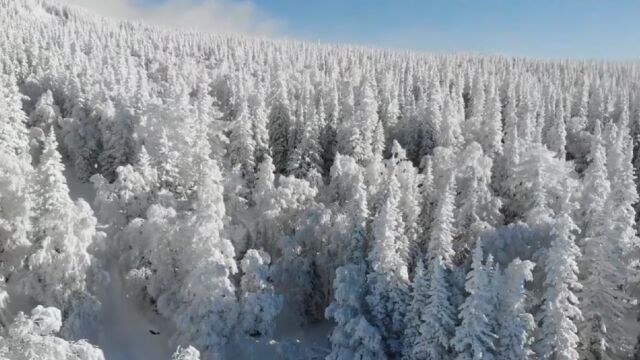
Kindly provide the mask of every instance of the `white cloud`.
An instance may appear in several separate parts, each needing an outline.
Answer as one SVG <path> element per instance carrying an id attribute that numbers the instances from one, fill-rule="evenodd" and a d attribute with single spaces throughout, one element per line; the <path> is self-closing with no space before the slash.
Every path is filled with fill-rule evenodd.
<path id="1" fill-rule="evenodd" d="M 166 0 L 160 4 L 146 5 L 140 5 L 134 0 L 64 0 L 65 2 L 83 7 L 105 16 L 129 19 L 141 20 L 153 24 L 176 28 L 186 28 L 212 32 L 238 33 L 268 35 L 278 33 L 285 23 L 281 20 L 273 17 L 258 8 L 253 2 L 246 0 L 241 1 L 233 0 Z"/>

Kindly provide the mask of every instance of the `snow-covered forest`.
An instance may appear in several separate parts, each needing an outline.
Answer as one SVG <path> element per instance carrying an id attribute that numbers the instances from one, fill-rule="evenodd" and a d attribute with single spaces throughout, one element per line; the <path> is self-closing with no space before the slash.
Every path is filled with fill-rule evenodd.
<path id="1" fill-rule="evenodd" d="M 14 360 L 195 359 L 484 359 L 638 359 L 640 245 L 636 230 L 638 197 L 636 171 L 640 164 L 640 62 L 547 61 L 495 56 L 437 55 L 161 29 L 138 23 L 110 20 L 48 0 L 0 0 L 0 358 Z"/>

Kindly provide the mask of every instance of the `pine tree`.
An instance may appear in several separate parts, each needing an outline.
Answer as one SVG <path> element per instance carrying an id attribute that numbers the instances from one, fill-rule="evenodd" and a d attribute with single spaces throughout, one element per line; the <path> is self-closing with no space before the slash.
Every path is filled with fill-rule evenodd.
<path id="1" fill-rule="evenodd" d="M 432 214 L 435 209 L 435 201 L 436 195 L 434 189 L 435 188 L 432 159 L 429 155 L 423 159 L 422 168 L 422 181 L 421 192 L 422 198 L 421 202 L 421 207 L 418 221 L 418 225 L 421 229 L 417 243 L 417 245 L 422 255 L 426 255 L 427 248 L 430 241 L 430 231 L 432 220 Z"/>
<path id="2" fill-rule="evenodd" d="M 193 212 L 186 220 L 185 233 L 181 235 L 184 246 L 179 258 L 180 267 L 185 273 L 185 277 L 181 283 L 178 295 L 178 307 L 172 315 L 182 336 L 202 348 L 217 353 L 226 341 L 238 317 L 238 305 L 235 293 L 235 287 L 230 277 L 238 271 L 234 260 L 235 250 L 231 242 L 223 236 L 223 230 L 225 214 L 222 179 L 217 163 L 213 160 L 209 160 L 200 168 L 199 185 Z"/>
<path id="3" fill-rule="evenodd" d="M 243 275 L 241 281 L 241 286 L 242 294 L 240 298 L 242 308 L 239 321 L 244 332 L 251 336 L 268 336 L 272 334 L 274 329 L 274 319 L 282 309 L 283 301 L 282 297 L 274 293 L 273 285 L 270 282 L 270 271 L 269 267 L 271 260 L 270 256 L 266 252 L 253 249 L 249 249 L 245 254 L 241 262 L 241 267 Z"/>
<path id="4" fill-rule="evenodd" d="M 629 245 L 637 242 L 635 235 L 634 225 L 635 212 L 630 204 L 638 199 L 633 185 L 633 171 L 630 165 L 630 152 L 624 150 L 624 139 L 618 135 L 618 140 L 623 145 L 612 145 L 623 149 L 610 151 L 615 155 L 620 154 L 625 158 L 613 161 L 618 165 L 612 169 L 615 173 L 610 185 L 604 163 L 604 150 L 599 139 L 599 123 L 596 121 L 592 150 L 592 161 L 585 173 L 585 183 L 583 199 L 583 210 L 585 226 L 583 290 L 581 294 L 581 305 L 584 321 L 581 325 L 582 355 L 590 359 L 614 358 L 618 354 L 630 353 L 632 338 L 622 324 L 630 314 L 630 299 L 625 287 L 632 270 L 627 262 Z"/>
<path id="5" fill-rule="evenodd" d="M 358 165 L 352 157 L 340 155 L 338 152 L 331 170 L 331 182 L 329 186 L 334 195 L 337 206 L 344 210 L 345 213 L 350 221 L 347 239 L 339 244 L 340 248 L 337 252 L 338 259 L 338 263 L 343 264 L 349 263 L 362 264 L 366 257 L 365 249 L 368 244 L 368 225 L 369 215 L 367 190 L 364 181 L 364 176 L 362 168 Z"/>
<path id="6" fill-rule="evenodd" d="M 477 240 L 475 250 L 474 248 L 471 269 L 467 275 L 465 289 L 468 294 L 467 298 L 460 308 L 460 324 L 456 329 L 452 342 L 457 352 L 457 359 L 495 359 L 495 342 L 497 337 L 492 326 L 493 321 L 492 317 L 495 306 L 492 291 L 501 289 L 492 289 L 489 270 L 483 263 L 484 259 L 481 241 Z"/>
<path id="7" fill-rule="evenodd" d="M 422 340 L 420 336 L 420 328 L 423 321 L 424 311 L 427 304 L 429 285 L 425 268 L 421 259 L 417 262 L 411 287 L 410 301 L 408 306 L 405 320 L 405 324 L 403 354 L 403 358 L 408 359 L 420 359 L 427 356 L 419 351 Z"/>
<path id="8" fill-rule="evenodd" d="M 289 162 L 287 170 L 288 174 L 293 175 L 299 178 L 309 179 L 309 176 L 314 172 L 318 174 L 322 174 L 323 167 L 322 160 L 322 149 L 320 145 L 320 119 L 315 109 L 311 109 L 310 121 L 304 124 L 302 131 L 300 142 L 290 155 Z"/>
<path id="9" fill-rule="evenodd" d="M 531 262 L 526 260 L 522 262 L 519 258 L 515 258 L 509 265 L 505 271 L 503 284 L 499 296 L 499 308 L 498 321 L 499 327 L 498 334 L 497 358 L 501 360 L 522 359 L 529 359 L 534 357 L 534 353 L 531 349 L 532 337 L 535 326 L 535 322 L 533 316 L 526 311 L 526 297 L 525 282 L 533 280 L 532 270 L 535 265 Z"/>
<path id="10" fill-rule="evenodd" d="M 323 174 L 328 176 L 337 152 L 337 131 L 339 122 L 340 114 L 339 96 L 336 82 L 333 80 L 330 92 L 330 97 L 327 105 L 325 127 L 322 129 L 320 142 L 323 150 L 322 157 L 322 161 L 324 165 Z"/>
<path id="11" fill-rule="evenodd" d="M 452 248 L 453 228 L 453 214 L 455 179 L 451 176 L 440 196 L 431 229 L 431 238 L 427 255 L 428 261 L 427 276 L 428 288 L 421 290 L 426 292 L 427 303 L 422 316 L 422 323 L 419 329 L 420 334 L 418 343 L 411 352 L 425 354 L 427 359 L 447 359 L 451 357 L 452 345 L 451 340 L 454 334 L 457 313 L 452 303 L 452 287 L 449 279 L 453 252 Z"/>
<path id="12" fill-rule="evenodd" d="M 10 277 L 13 272 L 22 268 L 27 250 L 31 244 L 32 226 L 32 219 L 34 207 L 34 201 L 31 187 L 32 183 L 33 169 L 31 164 L 32 160 L 28 150 L 28 141 L 26 125 L 26 116 L 19 106 L 19 99 L 14 79 L 0 74 L 0 194 L 0 266 L 0 271 L 4 277 Z"/>
<path id="13" fill-rule="evenodd" d="M 2 121 L 0 121 L 0 149 L 10 154 L 17 155 L 26 153 L 28 148 L 28 138 L 26 126 L 27 118 L 21 107 L 21 101 L 15 80 L 12 76 L 0 75 L 1 92 L 0 93 L 0 113 L 2 117 Z"/>
<path id="14" fill-rule="evenodd" d="M 386 347 L 390 353 L 397 353 L 400 349 L 399 341 L 403 330 L 409 279 L 406 256 L 401 253 L 404 242 L 404 225 L 401 214 L 398 208 L 400 198 L 399 185 L 394 171 L 388 177 L 385 199 L 372 224 L 373 240 L 368 257 L 371 270 L 367 276 L 369 292 L 366 298 L 376 325 L 378 326 L 387 342 Z"/>
<path id="15" fill-rule="evenodd" d="M 605 149 L 602 142 L 600 126 L 600 122 L 596 122 L 594 132 L 592 136 L 591 148 L 589 156 L 591 162 L 584 173 L 581 201 L 579 209 L 582 221 L 582 233 L 583 237 L 589 237 L 593 236 L 600 222 L 605 219 L 602 217 L 605 204 L 610 193 L 610 185 L 607 174 Z"/>
<path id="16" fill-rule="evenodd" d="M 479 141 L 484 151 L 489 157 L 494 158 L 498 155 L 502 154 L 502 138 L 503 134 L 501 114 L 501 106 L 497 87 L 495 83 L 495 77 L 490 75 L 487 87 L 486 99 L 480 132 Z"/>
<path id="17" fill-rule="evenodd" d="M 29 125 L 32 127 L 38 127 L 45 131 L 49 131 L 51 126 L 58 126 L 58 123 L 61 118 L 60 109 L 55 105 L 52 92 L 51 91 L 47 91 L 41 95 L 41 96 L 36 104 L 35 108 L 29 117 Z"/>
<path id="18" fill-rule="evenodd" d="M 428 270 L 428 289 L 426 289 L 427 301 L 422 318 L 422 323 L 419 329 L 420 334 L 420 338 L 413 351 L 414 354 L 419 353 L 425 359 L 435 359 L 442 360 L 451 358 L 453 345 L 451 341 L 454 335 L 457 313 L 451 302 L 452 289 L 448 277 L 449 275 L 447 267 L 442 258 L 438 257 L 431 261 Z"/>
<path id="19" fill-rule="evenodd" d="M 325 313 L 326 319 L 333 319 L 336 324 L 330 335 L 332 349 L 327 358 L 332 360 L 369 359 L 386 359 L 384 351 L 382 338 L 377 329 L 368 322 L 365 317 L 364 300 L 366 285 L 366 279 L 364 275 L 364 269 L 362 265 L 348 264 L 337 269 L 334 284 L 334 293 L 335 299 L 327 308 Z"/>
<path id="20" fill-rule="evenodd" d="M 582 320 L 582 314 L 578 306 L 579 302 L 576 293 L 582 288 L 578 280 L 578 263 L 580 256 L 580 251 L 575 242 L 575 233 L 579 230 L 570 216 L 569 200 L 565 197 L 563 209 L 553 224 L 551 245 L 544 263 L 546 276 L 544 282 L 543 304 L 539 314 L 540 318 L 540 335 L 538 355 L 544 359 L 579 359 L 578 346 L 579 341 L 576 323 Z"/>
<path id="21" fill-rule="evenodd" d="M 260 163 L 266 155 L 270 155 L 270 150 L 269 145 L 270 141 L 268 128 L 269 122 L 265 101 L 265 91 L 263 83 L 259 83 L 255 92 L 251 98 L 250 97 L 249 111 L 252 122 L 252 132 L 254 135 L 256 146 L 254 155 L 256 163 Z"/>
<path id="22" fill-rule="evenodd" d="M 89 207 L 82 205 L 83 201 L 75 205 L 69 197 L 69 190 L 63 173 L 64 167 L 57 149 L 55 134 L 51 131 L 47 137 L 40 164 L 37 169 L 35 193 L 38 207 L 35 237 L 26 263 L 28 271 L 22 283 L 25 293 L 31 296 L 41 303 L 52 305 L 67 311 L 73 299 L 86 291 L 86 278 L 92 259 L 88 249 L 96 238 L 95 221 Z"/>
<path id="23" fill-rule="evenodd" d="M 500 211 L 502 200 L 494 195 L 491 188 L 492 167 L 493 162 L 489 156 L 484 155 L 481 146 L 474 142 L 467 145 L 459 155 L 458 176 L 457 184 L 459 189 L 458 204 L 455 214 L 455 221 L 458 238 L 457 248 L 461 249 L 473 247 L 473 242 L 479 230 L 500 225 L 503 219 Z"/>
<path id="24" fill-rule="evenodd" d="M 268 207 L 268 202 L 275 188 L 275 167 L 271 158 L 269 155 L 265 155 L 263 161 L 258 166 L 253 194 L 253 200 L 256 205 L 256 207 L 262 214 Z"/>
<path id="25" fill-rule="evenodd" d="M 241 172 L 242 176 L 252 187 L 256 161 L 255 159 L 256 149 L 256 144 L 252 127 L 252 120 L 250 117 L 247 100 L 242 99 L 237 113 L 237 117 L 234 121 L 233 127 L 229 138 L 230 142 L 230 159 L 232 163 L 240 165 Z"/>
<path id="26" fill-rule="evenodd" d="M 429 93 L 425 110 L 425 118 L 424 133 L 422 139 L 422 143 L 420 155 L 430 154 L 437 145 L 439 145 L 439 140 L 441 136 L 441 129 L 443 126 L 443 113 L 442 115 L 443 102 L 440 87 L 440 85 L 434 76 L 432 76 L 429 81 Z"/>
<path id="27" fill-rule="evenodd" d="M 561 96 L 557 96 L 555 108 L 555 112 L 553 115 L 553 121 L 547 134 L 547 139 L 546 143 L 550 150 L 554 151 L 559 159 L 566 159 L 566 138 L 567 134 L 565 120 L 565 113 L 563 97 Z"/>
<path id="28" fill-rule="evenodd" d="M 271 153 L 278 173 L 283 173 L 286 169 L 288 159 L 289 135 L 289 131 L 291 124 L 291 116 L 286 84 L 283 77 L 279 75 L 276 85 L 274 99 L 269 115 L 269 136 Z"/>
<path id="29" fill-rule="evenodd" d="M 463 140 L 461 125 L 461 117 L 458 113 L 453 95 L 445 94 L 442 113 L 443 112 L 442 118 L 447 120 L 443 120 L 440 127 L 440 137 L 438 140 L 438 145 L 445 147 L 457 148 L 462 144 Z"/>
<path id="30" fill-rule="evenodd" d="M 521 141 L 518 136 L 517 112 L 517 101 L 514 86 L 512 82 L 510 82 L 507 89 L 506 104 L 503 111 L 505 120 L 504 133 L 504 144 L 503 146 L 504 152 L 499 174 L 498 187 L 503 198 L 509 199 L 514 192 L 512 179 L 517 166 L 520 161 L 521 145 Z"/>
<path id="31" fill-rule="evenodd" d="M 449 178 L 438 198 L 436 210 L 433 215 L 433 220 L 431 225 L 430 240 L 427 254 L 428 264 L 438 259 L 446 266 L 450 266 L 452 262 L 452 258 L 454 254 L 452 247 L 452 243 L 455 232 L 453 225 L 454 219 L 454 207 L 456 182 L 454 175 L 449 175 Z"/>
<path id="32" fill-rule="evenodd" d="M 378 122 L 377 105 L 372 86 L 368 78 L 364 77 L 360 89 L 360 94 L 356 103 L 354 111 L 353 125 L 358 133 L 358 136 L 354 139 L 352 139 L 353 143 L 351 144 L 353 152 L 352 156 L 362 165 L 368 164 L 373 159 L 373 152 L 374 130 Z"/>
<path id="33" fill-rule="evenodd" d="M 97 157 L 98 164 L 100 171 L 106 178 L 111 180 L 115 179 L 116 170 L 119 166 L 129 164 L 133 157 L 133 145 L 130 137 L 133 132 L 130 115 L 123 111 L 117 111 L 113 103 L 108 99 L 95 104 L 92 111 L 89 115 L 98 125 L 101 135 L 102 150 Z"/>
<path id="34" fill-rule="evenodd" d="M 409 265 L 411 269 L 416 262 L 416 257 L 419 257 L 417 242 L 419 235 L 420 229 L 418 225 L 418 220 L 420 213 L 421 206 L 420 201 L 420 196 L 415 196 L 420 193 L 419 185 L 421 178 L 413 164 L 407 159 L 405 150 L 394 140 L 392 146 L 391 153 L 390 166 L 396 167 L 392 171 L 396 174 L 400 187 L 400 193 L 399 210 L 401 210 L 404 227 L 403 231 L 405 235 L 402 240 L 406 243 L 401 245 L 402 248 L 400 252 L 404 259 Z"/>

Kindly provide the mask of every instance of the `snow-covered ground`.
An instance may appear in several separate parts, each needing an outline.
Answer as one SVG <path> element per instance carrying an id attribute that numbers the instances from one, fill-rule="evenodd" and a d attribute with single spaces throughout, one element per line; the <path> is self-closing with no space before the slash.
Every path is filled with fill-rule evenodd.
<path id="1" fill-rule="evenodd" d="M 155 359 L 170 359 L 173 351 L 170 346 L 170 325 L 163 319 L 156 315 L 140 309 L 128 298 L 124 290 L 121 277 L 118 273 L 117 268 L 112 265 L 110 271 L 111 281 L 100 298 L 103 304 L 103 321 L 100 338 L 98 344 L 103 351 L 107 359 L 122 360 Z M 151 331 L 158 333 L 152 335 Z"/>

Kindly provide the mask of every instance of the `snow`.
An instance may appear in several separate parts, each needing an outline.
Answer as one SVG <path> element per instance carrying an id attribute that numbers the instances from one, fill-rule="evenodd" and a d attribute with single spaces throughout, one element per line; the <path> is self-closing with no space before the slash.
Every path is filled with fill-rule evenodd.
<path id="1" fill-rule="evenodd" d="M 71 198 L 75 201 L 81 198 L 88 202 L 88 203 L 92 205 L 95 197 L 95 190 L 92 184 L 83 182 L 79 180 L 75 174 L 75 169 L 71 166 L 67 165 L 65 168 L 64 175 L 65 175 Z"/>
<path id="2" fill-rule="evenodd" d="M 97 344 L 103 351 L 107 359 L 120 360 L 161 359 L 170 359 L 175 349 L 170 347 L 170 337 L 172 333 L 172 326 L 164 319 L 158 315 L 148 311 L 143 310 L 129 298 L 123 285 L 122 276 L 119 272 L 116 264 L 109 264 L 109 282 L 98 295 L 102 305 L 102 313 L 99 317 L 102 321 L 100 332 Z M 81 198 L 92 204 L 96 192 L 91 183 L 85 183 L 77 179 L 73 167 L 69 166 L 64 170 L 71 197 L 75 200 Z M 156 336 L 149 331 L 160 332 Z"/>
<path id="3" fill-rule="evenodd" d="M 108 264 L 110 281 L 98 295 L 102 304 L 101 329 L 96 345 L 102 349 L 107 360 L 170 359 L 175 350 L 170 337 L 174 334 L 174 326 L 168 321 L 154 312 L 143 309 L 129 297 L 123 284 L 122 274 L 118 271 L 117 264 Z M 327 321 L 303 327 L 298 324 L 298 320 L 285 311 L 277 319 L 276 332 L 272 338 L 247 338 L 233 340 L 227 345 L 226 354 L 229 359 L 250 360 L 309 359 L 322 359 L 331 350 L 328 337 L 334 323 Z M 66 166 L 65 173 L 71 197 L 75 201 L 81 198 L 92 204 L 95 197 L 95 189 L 91 183 L 84 183 L 78 179 L 72 166 Z"/>
<path id="4" fill-rule="evenodd" d="M 103 304 L 103 312 L 102 316 L 103 322 L 102 329 L 98 345 L 102 348 L 107 359 L 122 360 L 155 359 L 170 359 L 175 349 L 169 346 L 170 342 L 171 328 L 170 324 L 159 316 L 140 309 L 125 293 L 121 276 L 114 265 L 110 265 L 110 272 L 111 281 L 99 298 Z M 156 336 L 149 331 L 160 332 Z"/>
<path id="5" fill-rule="evenodd" d="M 329 332 L 333 326 L 332 322 L 326 321 L 306 326 L 300 326 L 296 317 L 293 316 L 284 309 L 277 321 L 276 333 L 272 339 L 262 338 L 253 339 L 249 338 L 245 339 L 232 341 L 227 347 L 226 355 L 228 359 L 249 360 L 314 359 L 323 359 L 330 352 L 330 344 L 328 338 Z"/>
<path id="6" fill-rule="evenodd" d="M 139 24 L 108 22 L 46 0 L 0 0 L 0 17 L 6 24 L 0 40 L 0 115 L 0 320 L 5 324 L 13 316 L 18 330 L 36 305 L 52 309 L 63 326 L 54 343 L 84 337 L 103 350 L 107 359 L 171 359 L 177 348 L 211 359 L 370 359 L 429 353 L 433 357 L 523 357 L 532 350 L 540 357 L 631 358 L 638 331 L 636 299 L 640 293 L 637 272 L 637 183 L 640 94 L 640 72 L 635 64 L 529 61 L 487 56 L 424 56 L 372 50 L 162 31 Z M 339 270 L 354 265 L 360 281 L 342 281 Z M 16 336 L 6 341 L 29 359 Z M 86 180 L 98 171 L 95 186 Z M 411 315 L 404 318 L 409 298 Z M 579 348 L 587 343 L 601 348 Z"/>

